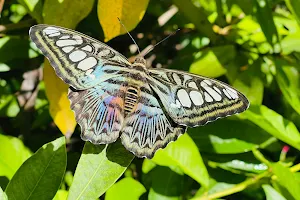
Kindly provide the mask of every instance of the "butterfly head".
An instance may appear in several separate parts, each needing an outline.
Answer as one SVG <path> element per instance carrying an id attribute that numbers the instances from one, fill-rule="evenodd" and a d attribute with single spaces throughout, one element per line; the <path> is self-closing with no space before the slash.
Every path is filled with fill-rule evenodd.
<path id="1" fill-rule="evenodd" d="M 140 64 L 145 66 L 146 64 L 146 60 L 142 57 L 136 57 L 134 63 L 135 64 Z"/>

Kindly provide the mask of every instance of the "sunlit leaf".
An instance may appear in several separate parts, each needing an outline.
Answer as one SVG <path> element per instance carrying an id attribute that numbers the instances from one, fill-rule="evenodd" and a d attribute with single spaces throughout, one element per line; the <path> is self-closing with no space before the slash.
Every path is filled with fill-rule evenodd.
<path id="1" fill-rule="evenodd" d="M 139 199 L 139 198 L 142 194 L 146 192 L 146 190 L 142 184 L 134 179 L 130 177 L 128 177 L 122 179 L 116 183 L 111 187 L 107 191 L 105 195 L 105 200 L 123 200 L 125 196 L 128 199 Z"/>
<path id="2" fill-rule="evenodd" d="M 60 79 L 58 78 L 53 69 L 50 65 L 48 61 L 45 61 L 44 66 L 44 74 L 48 75 L 44 77 L 45 85 L 46 89 L 46 93 L 50 103 L 50 113 L 56 124 L 63 134 L 68 135 L 72 134 L 75 128 L 76 124 L 75 117 L 73 112 L 70 108 L 70 103 L 67 97 L 68 86 Z M 69 28 L 75 28 L 77 24 L 89 14 L 93 6 L 94 0 L 80 1 L 82 0 L 66 0 L 62 1 L 56 0 L 46 0 L 44 4 L 43 14 L 44 18 L 44 23 L 57 25 Z M 66 10 L 72 10 L 72 12 L 66 12 Z"/>
<path id="3" fill-rule="evenodd" d="M 3 200 L 8 200 L 8 198 L 6 194 L 6 192 L 5 194 L 0 186 L 0 199 Z"/>
<path id="4" fill-rule="evenodd" d="M 95 199 L 101 196 L 108 189 L 113 185 L 124 172 L 133 159 L 134 155 L 126 150 L 119 141 L 108 146 L 106 145 L 94 145 L 88 142 L 86 142 L 84 149 L 76 169 L 73 182 L 70 188 L 69 193 L 68 200 L 78 199 Z"/>
<path id="5" fill-rule="evenodd" d="M 0 134 L 0 139 L 1 143 L 0 148 L 0 176 L 5 176 L 9 179 L 13 178 L 12 177 L 25 160 L 29 158 L 32 154 L 28 148 L 24 146 L 23 142 L 20 139 L 13 137 Z"/>
<path id="6" fill-rule="evenodd" d="M 122 21 L 128 31 L 133 30 L 142 19 L 146 11 L 149 0 L 115 0 L 113 3 L 109 0 L 99 0 L 97 5 L 98 13 L 98 17 L 104 33 L 105 37 L 105 42 L 115 37 L 126 33 L 126 31 L 119 21 L 118 18 Z"/>
<path id="7" fill-rule="evenodd" d="M 271 164 L 272 170 L 277 177 L 281 185 L 284 186 L 295 199 L 300 199 L 300 183 L 296 178 L 294 174 L 289 169 L 285 167 L 280 163 Z"/>
<path id="8" fill-rule="evenodd" d="M 300 1 L 298 0 L 285 0 L 285 2 L 290 11 L 291 11 L 297 20 L 299 25 L 300 25 L 300 13 L 299 9 L 300 5 Z"/>
<path id="9" fill-rule="evenodd" d="M 66 200 L 68 195 L 68 191 L 64 190 L 58 190 L 54 198 L 52 199 L 55 200 Z"/>
<path id="10" fill-rule="evenodd" d="M 287 35 L 287 36 L 283 38 L 281 42 L 282 48 L 282 53 L 285 55 L 287 55 L 295 51 L 296 52 L 300 52 L 300 30 L 299 32 Z"/>
<path id="11" fill-rule="evenodd" d="M 5 191 L 8 197 L 12 199 L 52 199 L 55 195 L 63 179 L 66 168 L 67 161 L 66 154 L 65 137 L 61 137 L 52 142 L 46 144 L 37 151 L 34 155 L 27 159 L 15 174 L 12 179 L 9 183 Z"/>
<path id="12" fill-rule="evenodd" d="M 266 184 L 265 184 L 261 186 L 263 187 L 261 188 L 263 188 L 266 195 L 266 200 L 275 200 L 273 199 L 280 200 L 286 200 L 286 198 L 285 198 L 279 193 L 271 186 Z"/>
<path id="13" fill-rule="evenodd" d="M 270 134 L 292 146 L 300 150 L 300 135 L 294 123 L 284 118 L 279 114 L 265 106 L 261 105 L 263 106 L 250 106 L 250 108 L 245 112 L 239 115 L 240 117 L 245 118 L 246 118 L 254 123 L 263 129 Z"/>
<path id="14" fill-rule="evenodd" d="M 41 23 L 42 21 L 42 10 L 43 4 L 42 0 L 19 0 L 17 1 L 21 4 L 27 9 L 31 16 L 37 20 L 37 22 Z"/>
<path id="15" fill-rule="evenodd" d="M 188 134 L 184 134 L 175 142 L 168 145 L 165 149 L 157 151 L 152 161 L 159 165 L 172 167 L 174 165 L 180 168 L 184 173 L 188 175 L 195 180 L 200 183 L 205 187 L 209 186 L 208 185 L 209 177 L 207 171 L 197 147 L 193 141 Z"/>

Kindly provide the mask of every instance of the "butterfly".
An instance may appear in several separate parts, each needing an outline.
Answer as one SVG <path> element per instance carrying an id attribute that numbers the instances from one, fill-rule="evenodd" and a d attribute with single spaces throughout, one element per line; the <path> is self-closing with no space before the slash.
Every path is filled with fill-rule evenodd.
<path id="1" fill-rule="evenodd" d="M 152 158 L 157 150 L 166 146 L 169 142 L 174 141 L 185 132 L 187 127 L 195 127 L 220 118 L 242 112 L 249 107 L 249 102 L 245 96 L 230 86 L 217 80 L 181 71 L 157 68 L 146 68 L 146 60 L 142 57 L 136 57 L 134 63 L 130 63 L 124 56 L 105 44 L 81 33 L 68 29 L 56 26 L 39 24 L 30 28 L 29 34 L 31 39 L 48 59 L 57 74 L 69 87 L 68 96 L 77 121 L 81 128 L 81 138 L 94 144 L 107 144 L 115 142 L 119 136 L 124 147 L 138 157 Z"/>

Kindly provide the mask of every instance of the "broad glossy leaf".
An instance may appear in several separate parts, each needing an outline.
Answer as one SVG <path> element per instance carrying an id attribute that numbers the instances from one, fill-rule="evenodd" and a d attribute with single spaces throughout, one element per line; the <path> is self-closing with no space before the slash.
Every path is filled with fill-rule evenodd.
<path id="1" fill-rule="evenodd" d="M 100 0 L 97 5 L 98 13 L 98 17 L 104 33 L 105 41 L 107 41 L 115 37 L 126 33 L 126 31 L 119 21 L 118 17 L 129 31 L 133 30 L 142 19 L 146 11 L 149 1 L 150 0 L 115 0 L 112 4 L 111 0 Z"/>
<path id="2" fill-rule="evenodd" d="M 267 132 L 275 137 L 300 150 L 300 135 L 294 123 L 284 118 L 279 114 L 265 106 L 261 105 L 263 106 L 250 106 L 250 107 L 246 112 L 239 114 L 239 117 L 248 119 L 263 129 Z"/>
<path id="3" fill-rule="evenodd" d="M 179 10 L 184 16 L 187 20 L 194 24 L 197 30 L 205 36 L 209 38 L 210 40 L 214 42 L 216 39 L 216 35 L 213 30 L 212 27 L 212 25 L 208 20 L 204 10 L 203 9 L 199 7 L 200 8 L 195 7 L 191 1 L 189 0 L 173 0 L 174 4 L 179 8 Z"/>
<path id="4" fill-rule="evenodd" d="M 180 197 L 183 192 L 184 178 L 184 176 L 177 173 L 166 167 L 162 167 L 158 166 L 157 167 L 153 169 L 150 173 L 150 174 L 152 178 L 152 182 L 148 197 L 149 200 L 154 200 L 159 199 L 172 200 L 181 199 Z"/>
<path id="5" fill-rule="evenodd" d="M 275 200 L 273 199 L 280 200 L 286 200 L 286 198 L 284 197 L 271 186 L 266 184 L 262 185 L 262 187 L 263 188 L 266 195 L 266 200 Z"/>
<path id="6" fill-rule="evenodd" d="M 50 103 L 50 113 L 55 123 L 64 135 L 68 135 L 72 134 L 75 128 L 76 123 L 73 111 L 71 111 L 70 107 L 70 103 L 67 97 L 68 86 L 59 78 L 57 76 L 47 60 L 45 60 L 44 67 L 44 74 L 48 74 L 44 78 L 46 90 L 46 93 Z M 90 12 L 94 4 L 94 0 L 88 0 L 84 1 L 78 0 L 66 0 L 62 1 L 58 0 L 45 0 L 43 9 L 44 23 L 49 24 L 57 25 L 69 28 L 75 28 L 79 22 L 87 16 Z M 67 9 L 73 12 L 66 12 Z"/>
<path id="7" fill-rule="evenodd" d="M 298 0 L 285 0 L 285 2 L 290 11 L 291 11 L 297 20 L 299 25 L 300 25 L 300 13 L 299 9 L 300 5 L 300 1 Z"/>
<path id="8" fill-rule="evenodd" d="M 209 177 L 207 171 L 197 147 L 193 141 L 188 134 L 184 134 L 175 142 L 171 143 L 164 149 L 157 151 L 152 161 L 161 166 L 166 166 L 170 167 L 175 166 L 179 167 L 184 173 L 188 175 L 195 180 L 200 183 L 205 187 L 209 186 L 208 185 Z"/>
<path id="9" fill-rule="evenodd" d="M 195 55 L 195 60 L 191 65 L 189 71 L 192 73 L 209 77 L 218 77 L 225 74 L 226 73 L 226 69 L 225 67 L 230 61 L 234 59 L 236 55 L 236 51 L 233 45 L 226 45 L 226 46 L 214 47 L 200 52 Z"/>
<path id="10" fill-rule="evenodd" d="M 205 152 L 223 154 L 232 154 L 241 153 L 245 152 L 250 151 L 254 148 L 258 147 L 270 138 L 269 134 L 260 128 L 256 126 L 246 122 L 235 120 L 223 119 L 200 127 L 194 128 L 188 130 L 189 134 L 201 152 Z"/>
<path id="11" fill-rule="evenodd" d="M 9 183 L 5 191 L 8 197 L 14 199 L 52 199 L 55 195 L 62 182 L 66 168 L 67 161 L 66 154 L 65 137 L 60 137 L 54 141 L 46 144 L 37 151 L 34 155 L 27 159 L 15 174 L 12 179 Z"/>
<path id="12" fill-rule="evenodd" d="M 29 149 L 25 146 L 21 140 L 15 137 L 9 136 L 4 135 L 0 134 L 0 139 L 1 143 L 0 148 L 0 176 L 5 176 L 9 179 L 11 179 L 15 173 L 25 160 L 27 160 L 31 155 L 32 154 Z"/>
<path id="13" fill-rule="evenodd" d="M 281 91 L 285 98 L 298 114 L 300 114 L 300 77 L 298 69 L 294 66 L 290 64 L 286 61 L 282 59 L 276 59 L 275 62 L 276 68 L 277 70 L 276 75 L 276 79 Z"/>
<path id="14" fill-rule="evenodd" d="M 272 170 L 277 177 L 278 178 L 278 182 L 287 189 L 292 196 L 296 199 L 300 199 L 300 183 L 297 179 L 295 175 L 289 169 L 285 167 L 280 163 L 275 163 L 271 165 L 272 169 Z"/>
<path id="15" fill-rule="evenodd" d="M 134 158 L 134 155 L 125 149 L 121 143 L 118 141 L 110 145 L 94 145 L 88 142 L 86 142 L 83 152 L 81 156 L 75 173 L 73 182 L 70 188 L 69 193 L 68 200 L 79 199 L 95 199 L 99 197 L 117 181 L 124 172 Z"/>
<path id="16" fill-rule="evenodd" d="M 146 192 L 146 190 L 142 184 L 134 179 L 130 177 L 128 177 L 122 179 L 113 185 L 113 186 L 108 189 L 105 195 L 105 200 L 123 200 L 125 196 L 128 199 L 139 199 L 139 198 L 142 194 Z"/>

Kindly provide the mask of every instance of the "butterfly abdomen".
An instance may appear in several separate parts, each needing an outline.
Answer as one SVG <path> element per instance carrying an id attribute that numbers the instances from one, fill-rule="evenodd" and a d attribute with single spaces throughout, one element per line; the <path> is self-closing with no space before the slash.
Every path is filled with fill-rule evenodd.
<path id="1" fill-rule="evenodd" d="M 140 91 L 139 88 L 131 86 L 130 85 L 127 89 L 125 96 L 125 107 L 124 105 L 125 116 L 133 111 L 135 106 L 136 106 L 137 102 L 138 102 L 139 96 Z"/>

